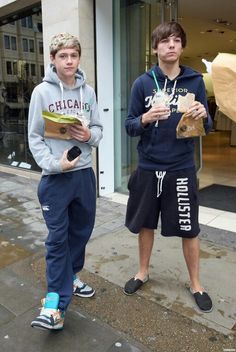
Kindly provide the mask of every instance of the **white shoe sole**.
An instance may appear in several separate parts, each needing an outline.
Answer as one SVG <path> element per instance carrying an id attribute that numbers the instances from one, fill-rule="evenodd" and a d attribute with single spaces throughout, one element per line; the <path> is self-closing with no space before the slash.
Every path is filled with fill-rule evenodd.
<path id="1" fill-rule="evenodd" d="M 95 289 L 93 292 L 89 294 L 77 293 L 73 293 L 74 296 L 76 296 L 84 298 L 89 298 L 93 296 L 94 296 L 95 292 Z"/>

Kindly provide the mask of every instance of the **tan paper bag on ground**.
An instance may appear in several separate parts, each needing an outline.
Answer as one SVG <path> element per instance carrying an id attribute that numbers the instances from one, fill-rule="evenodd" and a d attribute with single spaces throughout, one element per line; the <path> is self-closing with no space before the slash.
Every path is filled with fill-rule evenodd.
<path id="1" fill-rule="evenodd" d="M 213 61 L 212 64 L 212 79 L 216 103 L 218 106 L 220 111 L 230 118 L 236 123 L 236 55 L 232 54 L 224 53 L 219 53 Z"/>

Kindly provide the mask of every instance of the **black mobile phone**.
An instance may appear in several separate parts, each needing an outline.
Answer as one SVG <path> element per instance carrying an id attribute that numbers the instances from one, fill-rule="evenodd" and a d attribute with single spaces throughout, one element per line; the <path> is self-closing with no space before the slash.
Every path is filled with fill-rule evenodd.
<path id="1" fill-rule="evenodd" d="M 71 161 L 73 160 L 80 155 L 82 151 L 81 150 L 78 146 L 75 146 L 73 147 L 68 151 L 67 158 L 70 162 Z"/>

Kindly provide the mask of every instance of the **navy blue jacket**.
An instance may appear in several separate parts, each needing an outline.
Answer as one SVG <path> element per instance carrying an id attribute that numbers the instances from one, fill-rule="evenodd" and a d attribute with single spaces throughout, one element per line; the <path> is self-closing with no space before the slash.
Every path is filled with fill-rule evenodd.
<path id="1" fill-rule="evenodd" d="M 175 80 L 170 80 L 164 75 L 159 66 L 155 65 L 152 69 L 138 77 L 133 84 L 131 94 L 128 116 L 125 122 L 126 132 L 132 137 L 141 136 L 137 146 L 139 158 L 139 167 L 150 170 L 172 171 L 195 167 L 194 154 L 194 138 L 190 138 L 176 139 L 176 127 L 183 113 L 177 113 L 177 103 L 179 94 L 185 96 L 188 92 L 195 94 L 195 100 L 201 102 L 205 107 L 208 114 L 208 118 L 204 120 L 204 127 L 207 134 L 212 126 L 212 121 L 208 111 L 206 96 L 205 87 L 201 74 L 186 66 L 181 66 L 181 71 Z M 176 80 L 175 91 L 171 100 L 170 105 L 171 114 L 169 118 L 158 122 L 158 127 L 153 123 L 143 127 L 141 123 L 141 116 L 151 108 L 152 99 L 157 89 L 151 70 L 154 70 L 160 89 L 164 88 L 165 82 L 167 79 L 167 91 L 170 95 Z"/>

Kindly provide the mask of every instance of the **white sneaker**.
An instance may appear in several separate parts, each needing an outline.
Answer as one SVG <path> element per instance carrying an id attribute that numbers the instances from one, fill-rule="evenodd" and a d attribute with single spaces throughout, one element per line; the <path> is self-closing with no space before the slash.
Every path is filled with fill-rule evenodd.
<path id="1" fill-rule="evenodd" d="M 87 284 L 80 280 L 79 277 L 76 277 L 73 282 L 73 294 L 77 296 L 86 298 L 87 297 L 91 297 L 95 294 L 95 290 Z"/>
<path id="2" fill-rule="evenodd" d="M 60 311 L 58 308 L 59 299 L 59 295 L 56 293 L 52 293 L 52 292 L 47 294 L 46 298 L 42 299 L 41 304 L 42 302 L 42 307 L 39 315 L 36 319 L 31 322 L 31 327 L 39 328 L 40 329 L 55 330 L 59 330 L 63 329 L 65 313 Z"/>

